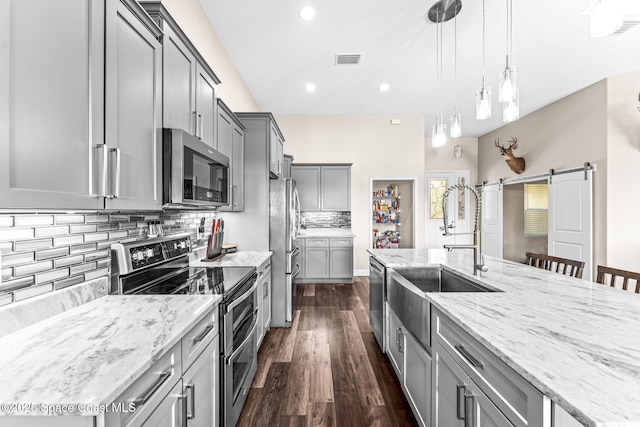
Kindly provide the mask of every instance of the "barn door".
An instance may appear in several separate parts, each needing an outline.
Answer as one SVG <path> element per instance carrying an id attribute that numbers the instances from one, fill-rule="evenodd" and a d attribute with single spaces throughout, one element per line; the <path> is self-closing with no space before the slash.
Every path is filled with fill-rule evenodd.
<path id="1" fill-rule="evenodd" d="M 587 169 L 579 171 L 551 176 L 549 186 L 549 221 L 548 250 L 550 255 L 577 260 L 585 262 L 583 279 L 592 280 L 592 171 Z"/>

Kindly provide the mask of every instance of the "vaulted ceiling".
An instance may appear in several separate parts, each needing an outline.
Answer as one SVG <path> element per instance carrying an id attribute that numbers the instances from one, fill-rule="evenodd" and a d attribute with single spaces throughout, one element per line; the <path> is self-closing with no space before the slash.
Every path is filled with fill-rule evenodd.
<path id="1" fill-rule="evenodd" d="M 436 103 L 436 25 L 424 18 L 434 1 L 400 0 L 389 1 L 377 0 L 199 0 L 203 8 L 261 109 L 278 114 L 425 114 L 427 132 L 435 121 Z M 517 67 L 521 117 L 587 86 L 610 76 L 640 69 L 640 24 L 619 35 L 591 39 L 589 16 L 583 14 L 594 0 L 513 0 L 513 63 Z M 457 102 L 458 110 L 463 116 L 463 137 L 480 136 L 503 125 L 501 104 L 497 101 L 498 73 L 504 68 L 507 45 L 506 1 L 485 0 L 485 66 L 486 84 L 494 90 L 491 119 L 480 121 L 475 119 L 475 92 L 482 84 L 482 0 L 462 0 L 462 8 L 457 18 L 457 79 L 454 79 L 454 19 L 443 24 L 443 95 L 441 101 L 444 116 L 447 121 Z M 361 54 L 359 65 L 335 65 L 335 54 Z M 640 1 L 628 0 L 626 19 L 640 18 Z M 313 21 L 302 21 L 297 14 L 303 6 L 312 6 L 318 13 Z M 315 93 L 304 91 L 308 82 L 316 84 Z M 388 83 L 390 88 L 386 93 L 378 90 L 381 83 Z"/>

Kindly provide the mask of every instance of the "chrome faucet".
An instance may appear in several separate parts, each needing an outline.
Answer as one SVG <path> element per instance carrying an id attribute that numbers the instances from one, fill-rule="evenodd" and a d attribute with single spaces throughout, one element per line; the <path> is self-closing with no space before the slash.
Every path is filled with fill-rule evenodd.
<path id="1" fill-rule="evenodd" d="M 462 235 L 473 234 L 473 244 L 450 244 L 442 246 L 449 251 L 456 249 L 473 249 L 473 274 L 476 275 L 479 271 L 486 272 L 488 269 L 484 264 L 483 256 L 481 250 L 479 229 L 481 208 L 481 199 L 478 193 L 472 188 L 465 184 L 456 184 L 449 187 L 443 194 L 442 207 L 444 225 L 439 228 L 443 232 L 443 236 Z M 452 233 L 448 231 L 454 227 L 453 224 L 447 225 L 447 202 L 449 194 L 453 190 L 461 190 L 466 188 L 471 191 L 475 197 L 475 210 L 474 227 L 472 233 Z"/>

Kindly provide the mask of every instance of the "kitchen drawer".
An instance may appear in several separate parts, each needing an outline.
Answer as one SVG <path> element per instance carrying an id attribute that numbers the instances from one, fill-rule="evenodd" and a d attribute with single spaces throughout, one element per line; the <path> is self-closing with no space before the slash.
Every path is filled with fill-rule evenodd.
<path id="1" fill-rule="evenodd" d="M 330 241 L 330 246 L 333 247 L 352 247 L 353 243 L 351 238 L 331 238 Z"/>
<path id="2" fill-rule="evenodd" d="M 182 339 L 182 373 L 186 371 L 212 339 L 219 333 L 219 325 L 218 308 L 217 306 L 211 311 L 188 332 Z"/>
<path id="3" fill-rule="evenodd" d="M 432 308 L 432 338 L 437 340 L 499 409 L 504 413 L 512 424 L 521 427 L 543 426 L 544 409 L 543 404 L 544 399 L 543 394 L 485 347 L 436 309 Z"/>
<path id="4" fill-rule="evenodd" d="M 307 248 L 312 247 L 328 247 L 329 245 L 329 239 L 327 238 L 307 238 L 306 241 L 306 246 Z"/>
<path id="5" fill-rule="evenodd" d="M 113 426 L 140 425 L 149 417 L 179 381 L 182 375 L 181 368 L 181 346 L 178 342 L 172 349 L 167 352 L 118 397 L 113 403 L 123 407 L 123 412 L 107 412 L 106 417 L 106 425 Z M 135 403 L 135 411 L 130 410 L 129 403 Z"/>

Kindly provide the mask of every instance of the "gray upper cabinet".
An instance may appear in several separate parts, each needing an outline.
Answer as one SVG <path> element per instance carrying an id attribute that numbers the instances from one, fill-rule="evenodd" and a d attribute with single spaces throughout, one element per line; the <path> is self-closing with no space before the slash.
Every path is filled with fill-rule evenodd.
<path id="1" fill-rule="evenodd" d="M 292 167 L 292 177 L 296 182 L 299 193 L 301 210 L 306 211 L 350 211 L 351 191 L 351 164 L 294 164 Z"/>
<path id="2" fill-rule="evenodd" d="M 272 178 L 282 178 L 284 169 L 284 157 L 283 149 L 284 139 L 274 120 L 271 125 L 270 134 L 270 173 Z"/>
<path id="3" fill-rule="evenodd" d="M 163 128 L 180 128 L 199 138 L 216 149 L 216 109 L 215 86 L 221 82 L 206 62 L 162 4 L 157 1 L 147 2 L 142 0 L 141 5 L 163 30 L 163 69 L 164 75 L 163 88 Z"/>
<path id="4" fill-rule="evenodd" d="M 98 209 L 104 207 L 104 198 L 98 196 L 97 149 L 104 141 L 104 49 L 104 0 L 64 0 L 53 2 L 49 0 L 2 0 L 0 6 L 0 113 L 0 208 L 77 208 Z"/>
<path id="5" fill-rule="evenodd" d="M 162 119 L 161 114 L 162 48 L 157 38 L 161 33 L 152 20 L 144 24 L 131 10 L 132 5 L 139 7 L 135 3 L 127 4 L 120 1 L 108 0 L 106 11 L 106 50 L 105 61 L 106 67 L 105 90 L 106 95 L 105 122 L 106 136 L 105 140 L 110 172 L 107 186 L 109 196 L 105 207 L 109 209 L 157 209 L 162 207 L 161 175 L 162 171 L 161 152 Z M 153 34 L 150 29 L 157 30 Z M 141 14 L 147 15 L 140 9 Z"/>
<path id="6" fill-rule="evenodd" d="M 295 182 L 298 190 L 300 202 L 300 211 L 316 211 L 320 210 L 320 179 L 321 175 L 319 166 L 309 166 L 293 165 L 291 175 Z"/>
<path id="7" fill-rule="evenodd" d="M 351 195 L 350 170 L 350 166 L 322 166 L 321 171 L 321 194 L 322 210 L 329 211 L 348 211 L 351 209 L 350 204 Z"/>
<path id="8" fill-rule="evenodd" d="M 0 44 L 6 48 L 0 50 L 0 151 L 7 154 L 0 157 L 0 208 L 93 209 L 143 209 L 160 207 L 160 141 L 161 51 L 158 39 L 162 32 L 134 0 L 62 0 L 54 2 L 45 0 L 19 1 L 5 0 L 0 3 Z M 43 78 L 43 63 L 46 68 L 46 78 Z"/>
<path id="9" fill-rule="evenodd" d="M 231 202 L 229 206 L 224 206 L 220 207 L 220 211 L 244 211 L 244 205 L 244 134 L 245 130 L 244 126 L 231 110 L 226 105 L 222 100 L 218 98 L 217 103 L 217 134 L 218 150 L 224 155 L 230 158 L 231 170 L 231 179 L 230 186 Z"/>

